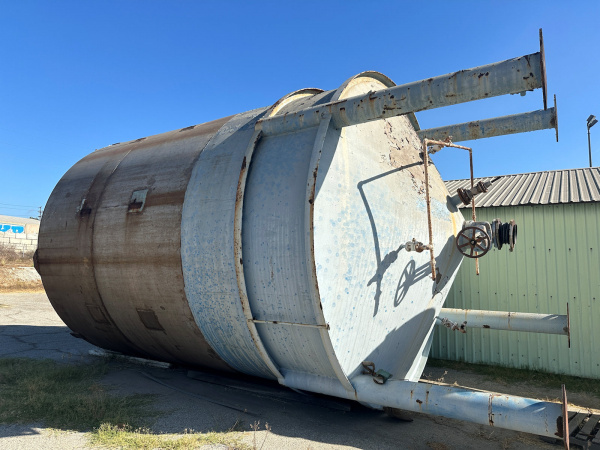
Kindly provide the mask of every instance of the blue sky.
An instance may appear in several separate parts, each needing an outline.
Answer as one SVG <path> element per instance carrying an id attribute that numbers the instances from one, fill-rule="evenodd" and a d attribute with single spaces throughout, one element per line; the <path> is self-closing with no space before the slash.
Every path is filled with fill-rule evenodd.
<path id="1" fill-rule="evenodd" d="M 589 166 L 585 120 L 591 113 L 600 116 L 600 2 L 518 1 L 487 2 L 483 1 L 376 2 L 336 1 L 271 2 L 133 1 L 4 1 L 0 3 L 0 132 L 0 214 L 23 216 L 37 215 L 36 208 L 44 205 L 57 181 L 74 163 L 95 149 L 114 143 L 164 132 L 272 104 L 286 93 L 305 87 L 335 88 L 352 75 L 367 70 L 379 70 L 400 84 L 528 54 L 539 50 L 538 29 L 544 30 L 549 93 L 558 95 L 560 143 L 556 143 L 553 129 L 464 143 L 474 148 L 475 176 L 484 176 Z M 504 96 L 416 114 L 423 128 L 543 109 L 541 89 L 524 96 Z M 447 149 L 433 157 L 444 179 L 468 177 L 468 159 L 464 153 Z M 593 165 L 600 165 L 600 125 L 592 130 Z"/>

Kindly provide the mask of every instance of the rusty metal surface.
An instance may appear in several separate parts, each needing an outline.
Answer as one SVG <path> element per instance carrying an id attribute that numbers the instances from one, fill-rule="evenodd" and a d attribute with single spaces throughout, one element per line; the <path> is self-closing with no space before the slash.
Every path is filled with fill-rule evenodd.
<path id="1" fill-rule="evenodd" d="M 568 406 L 568 402 L 566 389 L 564 383 L 561 387 L 562 400 L 561 404 L 562 420 L 562 427 L 557 434 L 558 436 L 563 438 L 565 450 L 570 450 L 570 436 L 569 425 Z"/>
<path id="2" fill-rule="evenodd" d="M 540 67 L 542 82 L 543 101 L 544 109 L 545 111 L 547 108 L 547 79 L 546 72 L 545 53 L 543 37 L 542 29 L 540 27 L 539 32 L 540 52 L 541 58 L 541 62 Z"/>
<path id="3" fill-rule="evenodd" d="M 451 143 L 449 137 L 443 142 L 425 138 L 422 141 L 423 150 L 421 154 L 423 159 L 424 172 L 426 209 L 427 209 L 427 219 L 429 243 L 427 247 L 430 253 L 430 258 L 431 274 L 432 280 L 436 280 L 437 276 L 436 271 L 436 265 L 435 252 L 433 238 L 431 201 L 430 188 L 429 167 L 430 161 L 429 154 L 432 154 L 446 147 L 450 147 L 469 151 L 470 168 L 471 172 L 471 183 L 473 186 L 473 168 L 472 149 Z M 473 220 L 475 220 L 475 204 L 473 199 L 472 205 L 473 211 Z M 458 238 L 464 230 L 457 235 L 457 246 L 458 244 Z M 430 146 L 434 147 L 430 150 Z"/>
<path id="4" fill-rule="evenodd" d="M 331 93 L 310 89 L 295 92 L 278 102 L 269 110 L 246 114 L 246 119 L 238 124 L 214 139 L 201 156 L 194 170 L 186 196 L 183 221 L 184 273 L 187 294 L 200 327 L 214 350 L 233 367 L 243 372 L 266 377 L 274 377 L 285 385 L 285 374 L 291 370 L 311 371 L 351 387 L 341 370 L 331 367 L 338 362 L 326 343 L 329 338 L 317 296 L 313 293 L 306 264 L 307 250 L 303 245 L 304 237 L 291 223 L 304 225 L 308 168 L 300 166 L 310 164 L 315 145 L 316 129 L 303 134 L 270 139 L 254 131 L 254 122 L 264 114 L 283 114 L 330 97 Z"/>
<path id="5" fill-rule="evenodd" d="M 421 139 L 426 138 L 438 140 L 442 141 L 450 137 L 453 142 L 460 142 L 532 131 L 548 129 L 557 129 L 558 125 L 556 112 L 556 108 L 552 108 L 545 110 L 541 110 L 506 116 L 463 123 L 452 125 L 421 130 L 417 133 Z"/>
<path id="6" fill-rule="evenodd" d="M 227 370 L 228 366 L 211 350 L 194 321 L 184 290 L 180 253 L 181 211 L 185 189 L 195 160 L 211 137 L 229 118 L 101 149 L 89 155 L 70 169 L 54 190 L 46 206 L 40 229 L 38 258 L 40 271 L 48 297 L 60 316 L 71 329 L 96 345 L 125 353 L 140 355 L 167 361 L 203 365 Z M 132 206 L 132 197 L 144 200 Z M 139 191 L 147 191 L 142 197 Z"/>
<path id="7" fill-rule="evenodd" d="M 489 192 L 478 195 L 477 200 L 478 207 L 558 204 L 592 202 L 600 202 L 600 167 L 577 169 L 539 172 L 500 176 Z M 458 188 L 470 188 L 470 183 L 469 179 L 445 181 L 446 186 L 451 194 L 455 193 Z M 475 182 L 484 181 L 491 181 L 497 177 L 476 178 Z"/>
<path id="8" fill-rule="evenodd" d="M 460 71 L 385 89 L 369 92 L 309 108 L 288 115 L 279 115 L 261 120 L 257 124 L 257 128 L 262 130 L 264 135 L 280 134 L 317 126 L 324 114 L 331 114 L 336 127 L 339 128 L 379 119 L 392 117 L 501 95 L 519 93 L 536 89 L 542 87 L 541 70 L 541 55 L 540 52 L 509 60 Z"/>

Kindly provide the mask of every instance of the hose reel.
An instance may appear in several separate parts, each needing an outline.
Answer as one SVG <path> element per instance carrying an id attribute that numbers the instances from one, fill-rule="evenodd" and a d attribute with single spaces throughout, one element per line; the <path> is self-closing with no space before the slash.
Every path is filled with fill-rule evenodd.
<path id="1" fill-rule="evenodd" d="M 491 248 L 494 247 L 500 250 L 503 245 L 508 245 L 511 252 L 513 252 L 517 237 L 517 226 L 513 219 L 508 223 L 502 223 L 499 219 L 495 219 L 492 223 L 486 222 L 466 221 L 456 238 L 456 245 L 460 253 L 464 256 L 470 258 L 478 258 L 483 256 L 488 253 Z"/>

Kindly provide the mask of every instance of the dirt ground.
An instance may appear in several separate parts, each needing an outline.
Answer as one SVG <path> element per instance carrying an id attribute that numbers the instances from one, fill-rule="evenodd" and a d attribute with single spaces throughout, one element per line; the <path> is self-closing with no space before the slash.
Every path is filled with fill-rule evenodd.
<path id="1" fill-rule="evenodd" d="M 276 384 L 224 378 L 205 373 L 191 373 L 181 368 L 160 368 L 123 362 L 114 363 L 104 382 L 112 386 L 116 394 L 148 393 L 157 395 L 154 407 L 163 412 L 151 428 L 156 433 L 182 433 L 186 430 L 203 431 L 225 431 L 236 425 L 236 430 L 245 430 L 243 442 L 252 446 L 254 438 L 265 449 L 433 449 L 438 450 L 459 449 L 559 449 L 563 447 L 542 442 L 537 436 L 462 422 L 444 418 L 414 414 L 414 422 L 404 422 L 358 404 L 326 397 L 317 397 L 294 392 Z M 0 294 L 0 357 L 50 358 L 70 363 L 91 361 L 99 357 L 88 354 L 95 347 L 70 335 L 69 330 L 52 309 L 44 292 Z M 85 433 L 43 428 L 43 424 L 0 425 L 0 449 L 42 448 L 47 449 L 90 448 Z M 451 370 L 427 367 L 424 375 L 433 380 L 443 377 L 445 382 L 493 391 L 553 400 L 560 394 L 529 385 L 498 384 L 488 381 L 481 375 Z M 569 399 L 580 406 L 599 407 L 600 399 L 572 393 Z M 246 409 L 246 414 L 217 404 L 224 403 Z M 249 427 L 259 421 L 260 431 L 253 433 Z M 264 429 L 268 422 L 270 431 Z"/>

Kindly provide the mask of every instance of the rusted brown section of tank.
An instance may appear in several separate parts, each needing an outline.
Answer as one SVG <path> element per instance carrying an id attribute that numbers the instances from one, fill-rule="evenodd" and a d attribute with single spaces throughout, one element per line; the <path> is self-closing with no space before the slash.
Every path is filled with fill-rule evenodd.
<path id="1" fill-rule="evenodd" d="M 194 163 L 208 142 L 229 118 L 219 120 L 105 148 L 88 155 L 69 170 L 55 188 L 47 204 L 40 228 L 38 254 L 39 270 L 48 296 L 57 313 L 73 331 L 95 345 L 112 350 L 171 362 L 201 365 L 226 370 L 230 369 L 207 344 L 193 317 L 185 294 L 180 252 L 181 214 L 185 193 Z"/>

